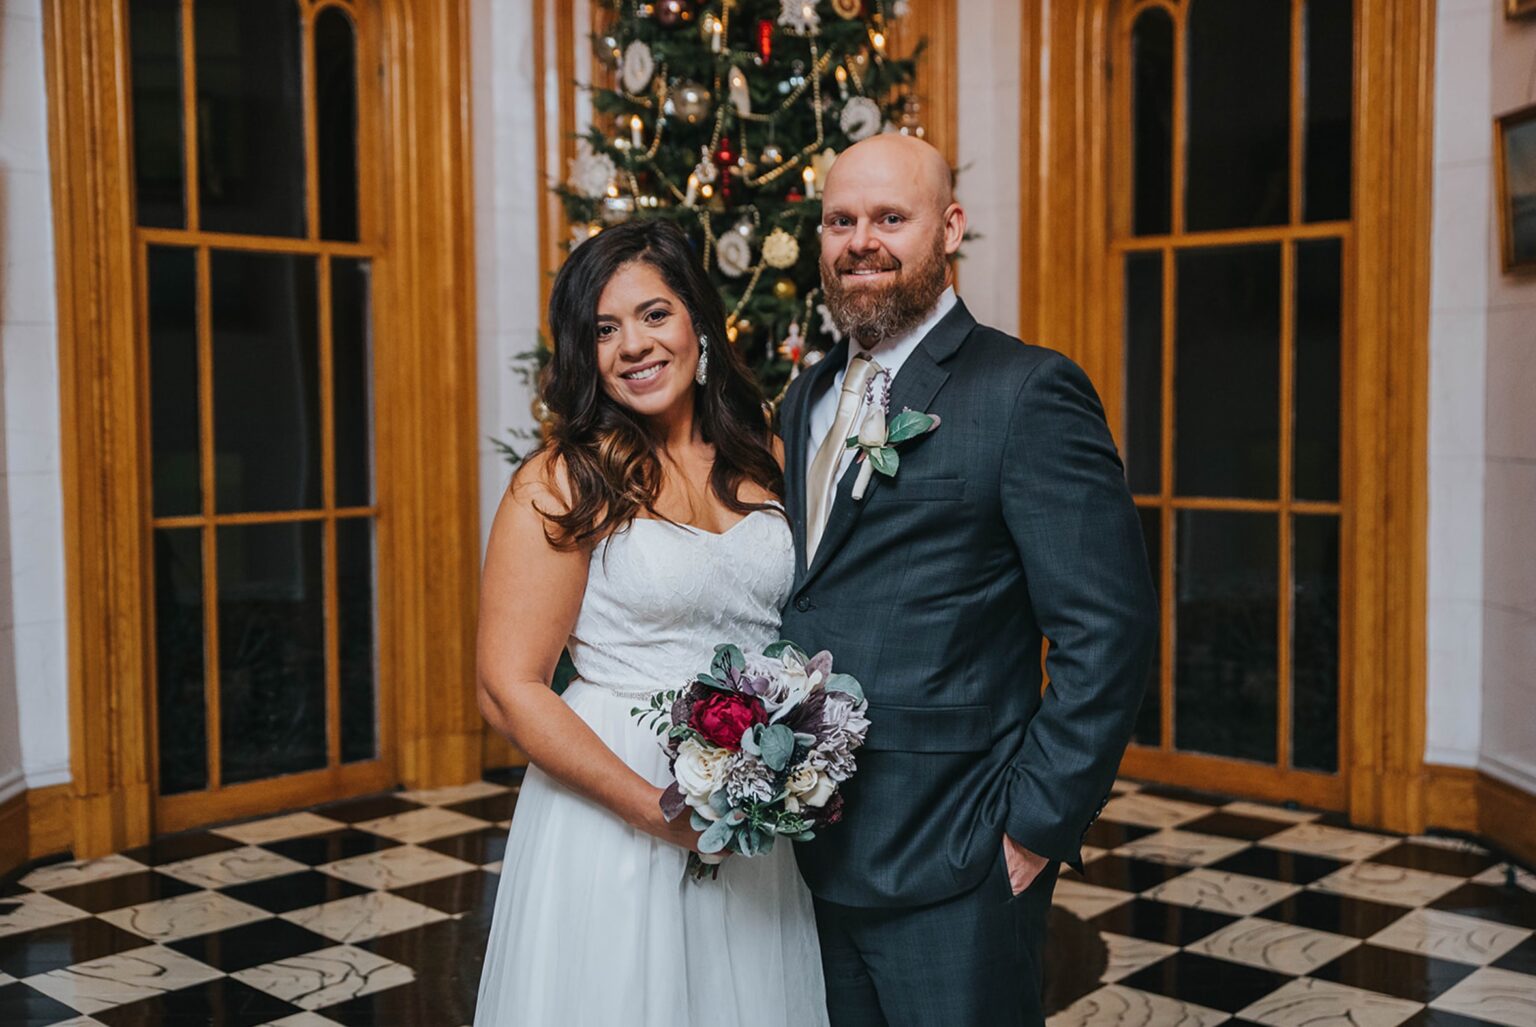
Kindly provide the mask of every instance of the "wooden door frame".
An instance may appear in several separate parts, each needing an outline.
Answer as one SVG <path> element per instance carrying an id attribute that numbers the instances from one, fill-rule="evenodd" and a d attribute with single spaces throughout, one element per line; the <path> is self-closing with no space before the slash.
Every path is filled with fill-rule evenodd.
<path id="1" fill-rule="evenodd" d="M 1344 667 L 1349 668 L 1340 709 L 1340 774 L 1344 809 L 1355 822 L 1403 831 L 1423 827 L 1425 682 L 1428 328 L 1432 175 L 1434 0 L 1356 0 L 1355 239 L 1344 274 L 1354 283 L 1354 303 L 1346 308 L 1346 338 L 1357 340 L 1342 442 L 1342 472 L 1353 488 L 1353 511 L 1345 513 L 1341 536 L 1341 573 L 1352 582 L 1352 604 L 1342 609 Z M 1112 16 L 1123 0 L 1026 0 L 1023 13 L 1020 158 L 1022 203 L 1020 315 L 1023 336 L 1064 350 L 1080 362 L 1100 388 L 1117 437 L 1123 400 L 1119 333 L 1103 296 L 1109 253 Z M 1131 752 L 1125 770 L 1187 784 L 1208 783 L 1196 756 L 1172 770 L 1156 754 Z M 1220 782 L 1224 789 L 1284 799 L 1284 784 L 1265 783 L 1257 774 Z"/>
<path id="2" fill-rule="evenodd" d="M 479 556 L 473 254 L 467 7 L 463 0 L 376 0 L 383 23 L 382 85 L 387 157 L 381 175 L 387 255 L 376 262 L 375 447 L 380 496 L 378 581 L 380 679 L 393 683 L 380 749 L 393 752 L 396 779 L 415 788 L 475 779 L 480 769 L 479 717 L 474 696 L 474 624 Z M 127 1 L 46 0 L 44 24 L 59 326 L 71 764 L 70 829 L 76 857 L 97 856 L 148 841 L 153 824 L 151 612 L 149 581 L 148 428 L 141 401 L 146 370 L 137 333 Z"/>

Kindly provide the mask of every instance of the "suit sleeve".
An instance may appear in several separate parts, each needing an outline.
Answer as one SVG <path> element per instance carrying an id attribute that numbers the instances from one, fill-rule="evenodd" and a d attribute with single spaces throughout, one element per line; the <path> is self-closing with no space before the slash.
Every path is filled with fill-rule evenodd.
<path id="1" fill-rule="evenodd" d="M 1020 388 L 1011 417 L 1001 476 L 1003 515 L 1022 562 L 1034 617 L 1050 644 L 1046 663 L 1050 684 L 1009 771 L 1007 834 L 1031 852 L 1078 866 L 1083 834 L 1107 800 L 1144 694 L 1157 630 L 1157 606 L 1139 520 L 1098 398 L 1085 373 L 1067 358 L 1054 354 L 1039 365 Z"/>

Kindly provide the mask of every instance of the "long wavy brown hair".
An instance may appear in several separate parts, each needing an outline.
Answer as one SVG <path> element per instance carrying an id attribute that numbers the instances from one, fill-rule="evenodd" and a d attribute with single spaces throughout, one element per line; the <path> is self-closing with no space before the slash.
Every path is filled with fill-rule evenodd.
<path id="1" fill-rule="evenodd" d="M 553 284 L 547 316 L 554 336 L 553 356 L 541 384 L 541 397 L 552 415 L 552 425 L 540 451 L 549 454 L 548 467 L 563 466 L 567 478 L 569 507 L 565 512 L 540 510 L 546 520 L 546 538 L 558 549 L 586 547 L 628 526 L 642 511 L 659 518 L 655 506 L 663 480 L 658 426 L 612 398 L 603 389 L 597 358 L 597 303 L 609 281 L 620 269 L 637 260 L 653 266 L 688 311 L 695 334 L 708 340 L 707 384 L 696 386 L 694 419 L 703 440 L 715 447 L 709 489 L 725 507 L 741 515 L 775 506 L 741 501 L 737 491 L 748 481 L 782 500 L 784 476 L 772 452 L 772 437 L 759 387 L 727 339 L 723 305 L 682 231 L 668 222 L 647 219 L 611 227 L 581 244 L 564 263 Z"/>

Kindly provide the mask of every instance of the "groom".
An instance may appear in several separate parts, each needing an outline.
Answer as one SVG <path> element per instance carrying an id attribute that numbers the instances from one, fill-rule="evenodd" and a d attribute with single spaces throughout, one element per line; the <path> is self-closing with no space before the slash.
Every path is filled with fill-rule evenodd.
<path id="1" fill-rule="evenodd" d="M 811 652 L 826 649 L 866 687 L 871 728 L 846 791 L 845 821 L 795 851 L 815 901 L 832 1025 L 1040 1025 L 1041 947 L 1057 866 L 1078 863 L 1082 836 L 1107 799 L 1147 681 L 1158 620 L 1140 526 L 1098 398 L 1084 373 L 1067 358 L 978 324 L 954 293 L 949 262 L 966 230 L 947 164 L 932 146 L 911 137 L 881 134 L 840 154 L 824 185 L 820 266 L 827 307 L 846 338 L 790 388 L 782 407 L 787 502 L 796 534 L 797 566 L 782 633 Z M 853 498 L 860 469 L 845 444 L 883 401 L 892 417 L 906 408 L 939 416 L 938 429 L 897 445 L 895 476 L 873 474 L 861 499 Z M 1049 639 L 1049 687 L 1042 693 L 1041 640 Z"/>

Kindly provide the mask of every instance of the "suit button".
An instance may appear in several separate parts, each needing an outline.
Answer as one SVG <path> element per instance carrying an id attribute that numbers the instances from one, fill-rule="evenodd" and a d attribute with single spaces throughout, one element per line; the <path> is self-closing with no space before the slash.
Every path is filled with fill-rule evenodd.
<path id="1" fill-rule="evenodd" d="M 812 603 L 807 597 L 801 596 L 796 600 L 795 605 L 796 609 L 800 612 L 808 612 L 812 607 Z"/>

